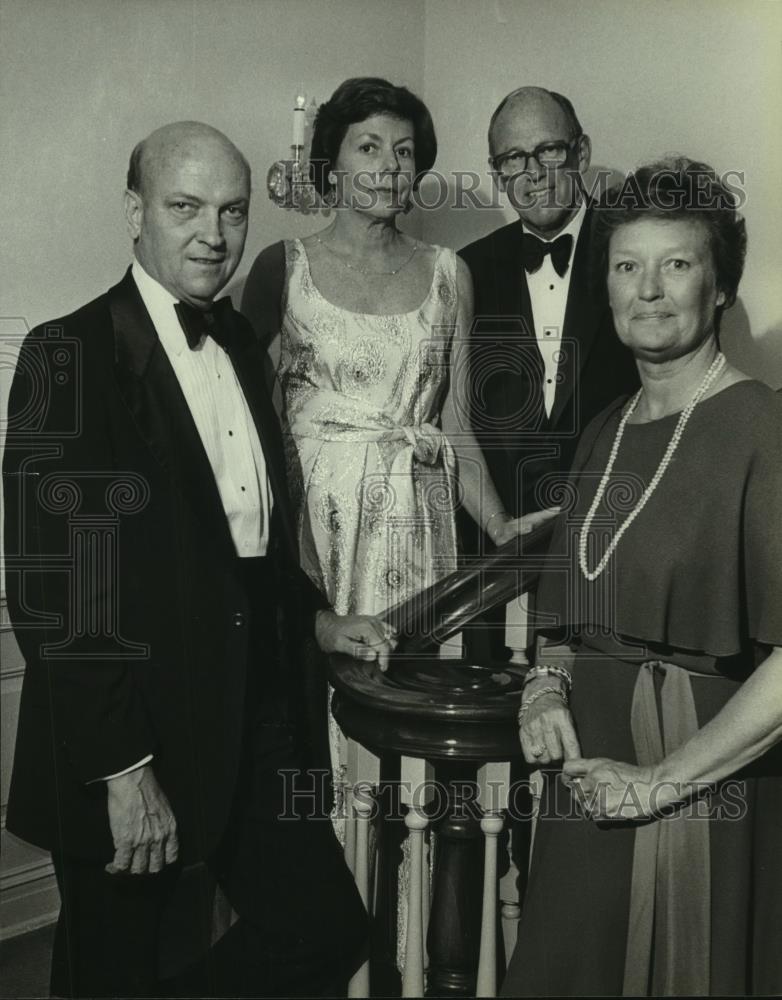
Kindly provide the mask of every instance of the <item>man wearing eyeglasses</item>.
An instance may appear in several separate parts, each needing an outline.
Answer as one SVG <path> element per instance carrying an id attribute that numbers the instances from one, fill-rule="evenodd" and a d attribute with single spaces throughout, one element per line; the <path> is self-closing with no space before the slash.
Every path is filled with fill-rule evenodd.
<path id="1" fill-rule="evenodd" d="M 459 251 L 471 270 L 475 296 L 475 318 L 470 340 L 472 428 L 485 454 L 488 468 L 508 513 L 515 517 L 561 502 L 555 487 L 569 468 L 580 433 L 593 416 L 617 396 L 638 386 L 633 360 L 614 333 L 608 305 L 591 294 L 589 286 L 589 244 L 590 206 L 583 179 L 590 163 L 591 145 L 568 98 L 538 87 L 523 87 L 507 95 L 496 109 L 489 124 L 489 162 L 495 182 L 517 212 L 520 218 Z M 489 613 L 484 628 L 467 637 L 471 655 L 504 660 L 509 655 L 504 640 L 505 608 Z M 524 639 L 510 640 L 518 659 L 523 659 Z M 466 547 L 480 542 L 465 536 Z"/>

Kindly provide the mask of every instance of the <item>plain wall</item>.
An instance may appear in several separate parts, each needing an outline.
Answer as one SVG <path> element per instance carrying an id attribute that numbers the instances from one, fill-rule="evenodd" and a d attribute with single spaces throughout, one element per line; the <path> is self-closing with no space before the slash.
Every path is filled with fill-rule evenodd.
<path id="1" fill-rule="evenodd" d="M 426 0 L 424 93 L 435 120 L 440 146 L 437 169 L 453 182 L 453 171 L 482 172 L 481 199 L 491 202 L 486 131 L 492 111 L 507 93 L 522 85 L 540 85 L 569 96 L 593 145 L 593 165 L 623 172 L 672 150 L 706 162 L 720 171 L 744 170 L 749 251 L 738 303 L 725 315 L 722 344 L 733 362 L 778 388 L 782 383 L 782 201 L 779 178 L 782 165 L 782 4 L 772 0 L 593 0 Z M 463 211 L 443 210 L 426 214 L 423 235 L 430 241 L 458 247 L 515 218 L 512 210 L 467 208 Z"/>
<path id="2" fill-rule="evenodd" d="M 308 98 L 323 102 L 347 75 L 384 75 L 421 93 L 423 86 L 424 4 L 418 0 L 173 0 L 0 0 L 0 93 L 2 97 L 2 140 L 0 190 L 5 236 L 0 247 L 0 317 L 24 317 L 31 326 L 73 310 L 118 281 L 132 256 L 122 214 L 122 195 L 129 154 L 135 142 L 160 125 L 181 119 L 204 120 L 225 132 L 246 155 L 252 167 L 254 194 L 245 256 L 230 289 L 233 293 L 260 248 L 280 238 L 308 233 L 324 222 L 279 208 L 267 199 L 266 172 L 273 161 L 290 155 L 294 97 L 302 86 Z"/>

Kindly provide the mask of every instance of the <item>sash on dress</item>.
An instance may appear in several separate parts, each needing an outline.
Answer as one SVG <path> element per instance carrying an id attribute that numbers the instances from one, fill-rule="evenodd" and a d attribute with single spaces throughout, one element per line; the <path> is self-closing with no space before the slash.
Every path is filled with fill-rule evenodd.
<path id="1" fill-rule="evenodd" d="M 623 996 L 709 995 L 711 955 L 711 880 L 709 819 L 697 816 L 697 801 L 679 808 L 675 815 L 657 819 L 636 828 L 630 900 L 630 908 L 623 988 Z M 639 766 L 653 766 L 690 739 L 699 730 L 689 671 L 669 662 L 649 661 L 642 663 L 632 698 L 631 729 Z M 660 696 L 662 728 L 658 714 L 654 672 L 664 673 Z"/>
<path id="2" fill-rule="evenodd" d="M 421 527 L 425 538 L 439 538 L 437 549 L 451 554 L 456 551 L 455 498 L 457 483 L 456 460 L 453 448 L 442 430 L 431 423 L 400 424 L 387 413 L 365 402 L 335 390 L 319 388 L 299 401 L 288 413 L 290 432 L 298 442 L 309 439 L 317 442 L 350 444 L 383 443 L 396 444 L 390 466 L 382 478 L 386 491 L 392 493 L 393 508 Z M 439 465 L 441 472 L 424 490 L 414 474 L 417 462 L 435 471 Z M 383 487 L 378 479 L 364 485 L 370 495 L 364 499 L 384 507 L 384 499 L 376 492 Z M 440 537 L 444 530 L 448 538 Z"/>
<path id="3" fill-rule="evenodd" d="M 441 429 L 428 422 L 405 425 L 398 423 L 388 414 L 363 401 L 335 390 L 318 388 L 303 402 L 298 403 L 289 415 L 291 432 L 295 438 L 306 438 L 329 442 L 364 443 L 379 441 L 407 440 L 417 460 L 433 466 L 441 456 L 446 471 L 455 472 L 455 459 L 452 447 Z"/>

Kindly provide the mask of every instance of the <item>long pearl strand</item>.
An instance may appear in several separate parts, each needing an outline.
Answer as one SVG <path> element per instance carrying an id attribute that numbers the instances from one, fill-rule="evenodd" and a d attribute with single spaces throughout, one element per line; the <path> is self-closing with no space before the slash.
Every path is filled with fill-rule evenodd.
<path id="1" fill-rule="evenodd" d="M 637 504 L 612 538 L 603 556 L 593 571 L 589 571 L 587 563 L 587 544 L 593 519 L 603 498 L 617 456 L 627 422 L 637 406 L 643 390 L 639 388 L 619 424 L 608 462 L 582 529 L 579 541 L 579 563 L 581 571 L 587 580 L 593 581 L 603 572 L 623 535 L 646 505 L 660 482 L 677 448 L 685 427 L 695 407 L 722 370 L 726 362 L 725 356 L 719 351 L 696 391 L 679 417 L 675 430 L 664 455 L 652 479 Z"/>

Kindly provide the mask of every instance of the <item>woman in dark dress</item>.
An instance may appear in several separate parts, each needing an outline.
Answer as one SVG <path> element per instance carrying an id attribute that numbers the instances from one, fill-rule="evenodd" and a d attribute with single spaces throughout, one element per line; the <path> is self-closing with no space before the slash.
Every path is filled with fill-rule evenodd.
<path id="1" fill-rule="evenodd" d="M 522 695 L 520 734 L 526 760 L 544 768 L 564 759 L 562 770 L 548 768 L 518 940 L 503 988 L 503 995 L 761 995 L 782 993 L 782 469 L 782 397 L 728 365 L 717 344 L 721 312 L 735 301 L 747 239 L 732 197 L 709 167 L 681 158 L 640 169 L 623 197 L 598 212 L 595 248 L 620 338 L 635 354 L 642 383 L 639 393 L 598 415 L 583 435 L 573 469 L 572 490 L 554 536 L 551 559 L 561 566 L 542 583 L 538 605 L 551 622 Z"/>

